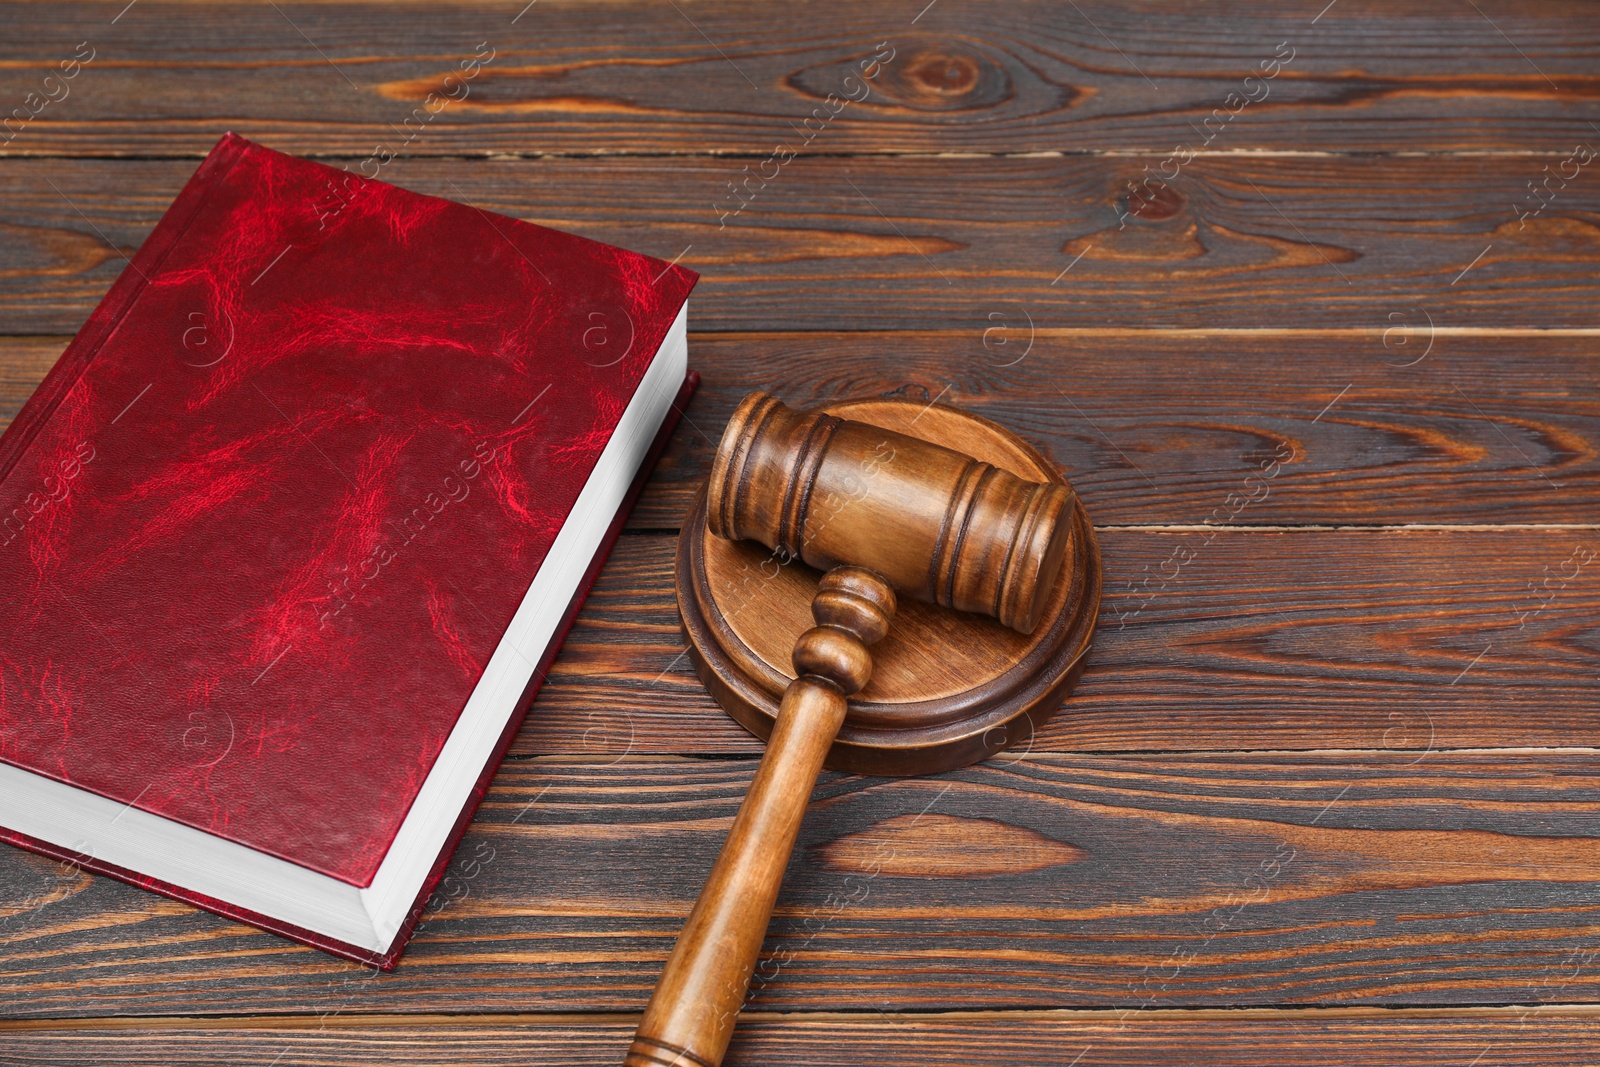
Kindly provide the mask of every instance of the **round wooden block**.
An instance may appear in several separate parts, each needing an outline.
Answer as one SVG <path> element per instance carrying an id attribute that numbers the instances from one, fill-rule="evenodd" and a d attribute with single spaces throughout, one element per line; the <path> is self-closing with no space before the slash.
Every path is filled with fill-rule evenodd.
<path id="1" fill-rule="evenodd" d="M 1060 706 L 1081 671 L 1097 617 L 1102 584 L 1096 537 L 1081 503 L 1074 494 L 1067 556 L 1041 622 L 1031 635 L 1017 633 L 992 618 L 902 599 L 887 637 L 871 647 L 873 670 L 870 682 L 850 700 L 848 714 L 825 764 L 832 769 L 877 775 L 926 774 L 974 763 L 1009 747 L 1030 745 L 1035 730 Z M 821 573 L 753 542 L 725 540 L 708 533 L 703 489 L 685 521 L 677 558 L 676 583 L 681 618 L 696 671 L 717 702 L 745 727 L 766 740 L 793 671 L 790 660 L 797 637 L 812 626 L 811 605 Z M 950 407 L 887 399 L 845 401 L 822 409 L 830 414 L 890 429 L 961 451 L 1029 480 L 1067 482 L 1037 450 L 1013 433 L 985 419 Z"/>

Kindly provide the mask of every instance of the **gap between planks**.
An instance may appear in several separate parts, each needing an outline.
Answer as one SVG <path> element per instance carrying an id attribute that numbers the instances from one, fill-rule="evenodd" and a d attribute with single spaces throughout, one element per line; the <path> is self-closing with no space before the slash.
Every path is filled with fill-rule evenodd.
<path id="1" fill-rule="evenodd" d="M 1122 1008 L 901 1012 L 743 1012 L 741 1022 L 793 1023 L 858 1022 L 865 1018 L 958 1022 L 962 1021 L 1053 1022 L 1096 1024 L 1127 1014 L 1143 1020 L 1234 1020 L 1427 1019 L 1461 1020 L 1518 1018 L 1532 1008 L 1542 1017 L 1600 1020 L 1600 1004 L 1550 1003 L 1540 1004 L 1454 1007 L 1448 1006 L 1212 1007 L 1141 1009 L 1130 1012 Z M 176 1016 L 128 1016 L 58 1019 L 0 1019 L 0 1032 L 68 1030 L 338 1030 L 434 1027 L 468 1029 L 489 1026 L 636 1026 L 641 1016 L 635 1013 L 475 1013 L 433 1014 L 341 1014 L 332 1026 L 325 1015 Z"/>
<path id="2" fill-rule="evenodd" d="M 1005 766 L 1030 762 L 1076 762 L 1082 760 L 1119 760 L 1125 758 L 1164 757 L 1282 757 L 1288 759 L 1311 757 L 1363 760 L 1388 756 L 1402 756 L 1420 752 L 1426 755 L 1541 756 L 1577 756 L 1600 755 L 1600 747 L 1580 746 L 1463 746 L 1459 747 L 1406 748 L 1216 749 L 1175 749 L 1059 750 L 1028 752 Z M 633 764 L 717 761 L 732 762 L 757 762 L 761 757 L 761 751 L 723 753 L 709 752 L 627 754 L 611 759 L 609 753 L 587 754 L 566 752 L 546 753 L 508 753 L 505 760 L 536 761 L 582 766 L 604 759 L 607 766 L 623 762 Z M 887 779 L 906 782 L 929 776 Z M 940 774 L 950 775 L 968 768 L 962 766 Z M 873 775 L 845 775 L 849 777 L 869 778 Z M 981 761 L 968 767 L 980 767 L 986 764 Z"/>
<path id="3" fill-rule="evenodd" d="M 1383 334 L 1384 326 L 1332 327 L 1038 327 L 1035 336 L 1069 339 L 1083 337 L 1282 337 L 1367 337 Z M 821 334 L 858 338 L 971 337 L 972 330 L 955 328 L 890 330 L 828 327 L 815 330 L 690 330 L 687 341 L 774 340 L 811 337 Z M 1600 327 L 1435 327 L 1434 336 L 1485 337 L 1600 337 Z M 64 347 L 74 338 L 71 334 L 14 332 L 0 331 L 0 344 L 25 341 L 33 343 L 54 342 Z"/>
<path id="4" fill-rule="evenodd" d="M 598 149 L 591 151 L 543 151 L 509 152 L 505 150 L 417 152 L 394 156 L 395 161 L 412 160 L 478 162 L 515 162 L 549 160 L 695 160 L 766 160 L 772 153 L 739 149 L 641 152 Z M 1562 156 L 1567 149 L 1308 150 L 1304 149 L 1242 148 L 1193 151 L 1192 159 L 1359 158 L 1515 158 L 1548 159 Z M 939 152 L 900 151 L 810 152 L 795 155 L 795 159 L 942 160 L 1110 158 L 1159 158 L 1173 155 L 1168 148 L 1120 148 L 1023 151 L 1017 152 L 966 150 Z M 124 153 L 107 152 L 64 153 L 57 151 L 0 151 L 0 159 L 71 161 L 133 161 L 162 162 L 204 159 L 206 148 L 188 152 Z M 323 161 L 359 161 L 370 157 L 364 153 L 341 151 L 303 151 L 291 153 L 299 157 Z M 0 69 L 48 69 L 48 64 L 0 61 Z M 96 66 L 111 68 L 130 64 L 102 63 Z"/>

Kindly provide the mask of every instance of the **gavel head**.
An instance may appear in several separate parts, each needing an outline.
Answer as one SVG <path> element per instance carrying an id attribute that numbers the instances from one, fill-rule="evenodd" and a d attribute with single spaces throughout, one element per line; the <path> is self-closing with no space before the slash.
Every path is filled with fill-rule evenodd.
<path id="1" fill-rule="evenodd" d="M 796 412 L 769 395 L 754 392 L 744 400 L 726 428 L 713 464 L 707 499 L 708 530 L 721 538 L 756 540 L 782 555 L 824 570 L 845 564 L 868 568 L 884 577 L 903 595 L 948 607 L 990 615 L 1023 634 L 1034 630 L 1061 568 L 1068 541 L 1070 489 L 1064 484 L 1031 482 L 959 452 L 903 434 L 817 412 Z"/>

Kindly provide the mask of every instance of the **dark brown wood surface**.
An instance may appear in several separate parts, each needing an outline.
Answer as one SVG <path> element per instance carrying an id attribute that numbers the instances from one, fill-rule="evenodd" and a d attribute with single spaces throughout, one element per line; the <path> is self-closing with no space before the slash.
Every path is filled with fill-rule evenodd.
<path id="1" fill-rule="evenodd" d="M 408 149 L 410 155 L 769 153 L 785 137 L 804 154 L 1090 152 L 1205 144 L 1202 122 L 1234 92 L 1261 98 L 1237 113 L 1207 145 L 1215 150 L 1366 151 L 1566 149 L 1596 116 L 1600 28 L 1579 3 L 1426 0 L 1283 3 L 1253 0 L 1220 10 L 1199 0 L 1155 6 L 1087 0 L 1069 4 L 926 0 L 864 5 L 841 0 L 773 8 L 756 16 L 745 2 L 609 3 L 402 4 L 377 18 L 365 3 L 175 4 L 138 0 L 139 16 L 112 21 L 127 0 L 99 3 L 20 4 L 7 14 L 0 55 L 11 97 L 33 87 L 25 72 L 50 66 L 88 40 L 97 56 L 69 97 L 5 149 L 11 155 L 192 155 L 230 128 L 298 153 L 364 155 L 466 56 L 488 41 L 495 55 L 463 102 L 449 106 Z M 833 94 L 862 96 L 846 79 L 884 41 L 894 53 L 864 99 L 845 108 L 808 143 L 791 131 Z M 1263 92 L 1242 79 L 1277 54 L 1292 57 Z"/>
<path id="2" fill-rule="evenodd" d="M 739 401 L 752 390 L 770 389 L 805 407 L 849 396 L 894 396 L 954 403 L 1022 432 L 1070 475 L 1098 528 L 1124 526 L 1522 526 L 1591 527 L 1600 513 L 1600 330 L 1434 330 L 1417 314 L 1383 329 L 1206 331 L 1095 329 L 1028 332 L 1025 319 L 1015 314 L 984 327 L 938 332 L 691 333 L 692 360 L 704 378 L 628 526 L 633 531 L 675 532 L 708 473 L 715 441 Z M 6 424 L 64 348 L 68 337 L 0 337 L 0 425 Z M 1244 480 L 1273 458 L 1288 456 L 1264 493 Z"/>
<path id="3" fill-rule="evenodd" d="M 1600 654 L 1600 536 L 1594 529 L 1237 529 L 1196 526 L 1176 529 L 1104 529 L 1098 532 L 1106 574 L 1101 616 L 1087 667 L 1070 700 L 1033 743 L 1036 751 L 1378 748 L 1593 747 L 1600 709 L 1596 656 Z M 621 540 L 516 744 L 517 753 L 603 754 L 758 752 L 760 747 L 711 702 L 688 665 L 671 590 L 673 547 L 665 537 L 637 536 Z M 1560 576 L 1576 569 L 1585 547 L 1597 557 L 1563 587 Z"/>
<path id="4" fill-rule="evenodd" d="M 1600 913 L 1591 887 L 1600 876 L 1592 754 L 1583 750 L 1474 752 L 1222 753 L 1163 756 L 1013 755 L 936 777 L 896 780 L 823 773 L 786 876 L 749 1006 L 760 1011 L 928 1012 L 1014 1009 L 1322 1005 L 1483 1005 L 1593 1002 L 1600 994 Z M 0 925 L 0 992 L 11 1018 L 517 1012 L 640 1012 L 751 780 L 755 759 L 542 757 L 506 763 L 402 967 L 382 975 L 109 880 L 60 871 L 53 863 L 10 850 L 0 855 L 0 881 L 14 910 Z"/>
<path id="5" fill-rule="evenodd" d="M 407 142 L 383 179 L 673 258 L 703 273 L 692 303 L 691 359 L 705 378 L 400 970 L 383 976 L 199 911 L 10 849 L 0 853 L 0 1061 L 23 1064 L 616 1063 L 754 770 L 759 745 L 713 704 L 688 669 L 671 594 L 671 563 L 682 519 L 728 415 L 753 388 L 808 407 L 854 395 L 952 401 L 1024 433 L 1067 471 L 1100 530 L 1106 585 L 1096 644 L 1073 699 L 1026 749 L 965 770 L 908 781 L 824 774 L 803 829 L 729 1064 L 1600 1064 L 1600 319 L 1600 164 L 1574 160 L 1600 149 L 1600 25 L 1587 5 L 1559 0 L 1314 0 L 1303 5 L 1109 2 L 753 5 L 739 0 L 176 4 L 116 1 L 0 7 L 0 111 L 39 110 L 0 132 L 0 424 L 9 421 L 222 131 L 355 167 L 482 41 L 495 51 L 469 92 Z M 37 108 L 46 75 L 84 47 L 94 52 L 63 97 Z M 888 52 L 864 96 L 817 120 L 865 59 Z M 764 172 L 743 209 L 727 184 Z"/>
<path id="6" fill-rule="evenodd" d="M 1537 218 L 1518 216 L 1528 185 L 1570 157 L 1568 145 L 1533 155 L 1206 155 L 1183 168 L 1177 180 L 1125 222 L 1130 186 L 1165 157 L 1135 154 L 941 158 L 831 156 L 792 161 L 742 215 L 721 220 L 718 211 L 745 162 L 711 157 L 582 158 L 487 160 L 402 159 L 381 172 L 384 180 L 679 261 L 703 274 L 691 302 L 697 330 L 957 330 L 970 334 L 967 361 L 1009 362 L 981 344 L 990 329 L 1101 327 L 1265 328 L 1306 327 L 1425 330 L 1464 327 L 1593 328 L 1592 268 L 1600 243 L 1600 157 L 1589 163 Z M 195 160 L 0 160 L 0 312 L 18 333 L 70 333 L 82 321 L 194 169 Z M 1572 133 L 1600 154 L 1600 132 L 1580 123 Z M 1379 356 L 1403 364 L 1416 354 L 1380 347 Z"/>
<path id="7" fill-rule="evenodd" d="M 1146 1067 L 1153 1062 L 1235 1067 L 1280 1067 L 1291 1062 L 1339 1067 L 1436 1067 L 1440 1064 L 1492 1063 L 1503 1067 L 1593 1064 L 1600 1021 L 1587 1009 L 1506 1009 L 1450 1011 L 1411 1010 L 1154 1011 L 1132 1015 L 1072 1011 L 921 1015 L 839 1013 L 798 1017 L 751 1013 L 726 1064 L 732 1067 L 798 1063 L 823 1067 L 1062 1067 Z M 0 1057 L 41 1066 L 110 1062 L 138 1067 L 208 1067 L 219 1062 L 246 1067 L 360 1067 L 374 1063 L 421 1067 L 446 1063 L 463 1067 L 590 1067 L 619 1060 L 634 1025 L 626 1019 L 499 1015 L 434 1018 L 333 1016 L 208 1022 L 180 1019 L 153 1029 L 145 1022 L 61 1031 L 14 1030 L 0 1033 Z"/>

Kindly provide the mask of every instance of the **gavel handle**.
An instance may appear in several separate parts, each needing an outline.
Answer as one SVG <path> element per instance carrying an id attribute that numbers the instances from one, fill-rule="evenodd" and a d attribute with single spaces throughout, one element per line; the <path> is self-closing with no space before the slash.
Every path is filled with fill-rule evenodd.
<path id="1" fill-rule="evenodd" d="M 798 676 L 785 691 L 767 748 L 718 858 L 666 964 L 624 1062 L 624 1067 L 718 1067 L 728 1047 L 807 805 L 823 763 L 847 712 L 847 696 L 863 687 L 872 666 L 865 646 L 883 635 L 895 607 L 892 589 L 873 572 L 843 566 L 826 575 L 812 609 L 820 625 L 803 634 L 794 651 Z"/>
<path id="2" fill-rule="evenodd" d="M 629 1067 L 718 1067 L 729 1044 L 809 798 L 827 752 L 843 721 L 847 699 L 837 691 L 812 680 L 798 679 L 787 688 L 768 747 L 714 867 L 664 969 L 624 1064 Z"/>

